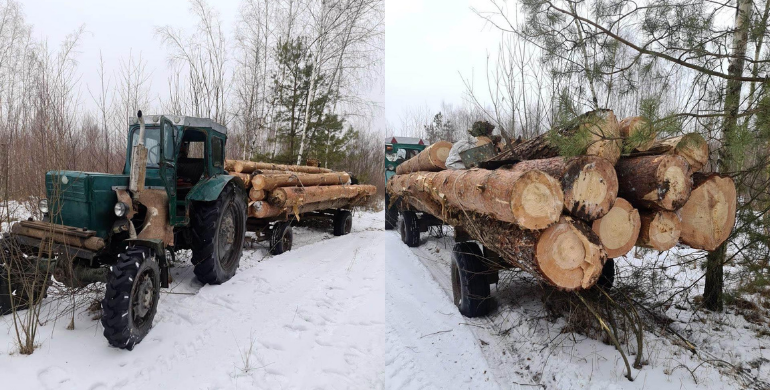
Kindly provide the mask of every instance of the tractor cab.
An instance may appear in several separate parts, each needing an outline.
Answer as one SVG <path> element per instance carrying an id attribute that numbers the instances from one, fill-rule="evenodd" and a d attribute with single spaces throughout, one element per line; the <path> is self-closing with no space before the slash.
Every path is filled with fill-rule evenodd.
<path id="1" fill-rule="evenodd" d="M 414 137 L 400 137 L 393 136 L 385 139 L 385 171 L 386 181 L 396 174 L 396 167 L 407 160 L 415 156 L 427 146 L 422 139 Z M 385 226 L 386 230 L 394 229 L 398 215 L 398 211 L 390 205 L 390 201 L 389 196 L 386 191 Z"/>

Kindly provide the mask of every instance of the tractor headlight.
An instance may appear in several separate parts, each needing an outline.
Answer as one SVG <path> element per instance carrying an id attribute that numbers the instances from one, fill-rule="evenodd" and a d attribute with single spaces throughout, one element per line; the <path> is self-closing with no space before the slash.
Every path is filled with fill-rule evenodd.
<path id="1" fill-rule="evenodd" d="M 125 216 L 128 208 L 126 204 L 122 202 L 117 202 L 114 207 L 114 213 L 117 217 L 121 217 Z"/>
<path id="2" fill-rule="evenodd" d="M 47 199 L 41 199 L 38 204 L 38 207 L 40 211 L 44 214 L 48 213 L 49 212 L 49 208 Z"/>

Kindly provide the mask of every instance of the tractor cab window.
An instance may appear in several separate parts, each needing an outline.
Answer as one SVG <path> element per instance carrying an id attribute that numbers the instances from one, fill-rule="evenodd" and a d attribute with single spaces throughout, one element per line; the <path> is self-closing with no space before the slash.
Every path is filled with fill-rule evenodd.
<path id="1" fill-rule="evenodd" d="M 406 155 L 406 150 L 404 149 L 398 149 L 394 150 L 392 149 L 389 151 L 386 150 L 386 158 L 387 160 L 392 162 L 396 162 L 400 160 L 402 161 L 405 159 Z"/>
<path id="2" fill-rule="evenodd" d="M 160 131 L 158 128 L 145 128 L 145 137 L 144 144 L 148 151 L 147 166 L 149 168 L 158 168 L 161 154 Z M 132 149 L 138 142 L 139 128 L 135 128 L 132 132 Z"/>

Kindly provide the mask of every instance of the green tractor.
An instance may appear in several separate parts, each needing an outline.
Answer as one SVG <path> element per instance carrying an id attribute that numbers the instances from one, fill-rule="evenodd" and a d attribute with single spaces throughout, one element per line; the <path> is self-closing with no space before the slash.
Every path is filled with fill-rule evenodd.
<path id="1" fill-rule="evenodd" d="M 129 119 L 126 163 L 122 174 L 113 174 L 67 171 L 50 171 L 45 176 L 46 198 L 38 203 L 44 219 L 17 222 L 0 240 L 0 315 L 23 308 L 34 300 L 43 297 L 52 277 L 67 286 L 78 287 L 97 282 L 106 283 L 106 293 L 101 303 L 104 334 L 111 346 L 130 350 L 148 334 L 156 312 L 161 288 L 169 286 L 169 264 L 177 250 L 191 249 L 195 276 L 204 284 L 221 284 L 233 277 L 239 265 L 245 236 L 247 215 L 247 196 L 242 179 L 226 173 L 224 166 L 227 129 L 209 119 L 170 115 L 143 116 L 140 110 L 137 116 Z"/>
<path id="2" fill-rule="evenodd" d="M 413 137 L 394 137 L 385 138 L 385 171 L 386 181 L 396 174 L 396 167 L 405 161 L 415 156 L 427 146 L 422 139 Z M 385 209 L 385 230 L 392 230 L 396 228 L 398 217 L 398 211 L 396 207 L 392 207 L 389 196 L 386 190 Z"/>

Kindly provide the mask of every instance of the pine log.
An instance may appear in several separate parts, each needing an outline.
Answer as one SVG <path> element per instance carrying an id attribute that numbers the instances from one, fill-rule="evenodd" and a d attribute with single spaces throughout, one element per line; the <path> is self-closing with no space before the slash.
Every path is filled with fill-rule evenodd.
<path id="1" fill-rule="evenodd" d="M 265 201 L 253 201 L 249 203 L 248 212 L 248 217 L 261 218 L 259 219 L 266 218 L 275 217 L 280 215 L 284 212 L 284 208 L 272 205 Z"/>
<path id="2" fill-rule="evenodd" d="M 660 251 L 665 251 L 673 247 L 679 241 L 681 230 L 681 221 L 679 216 L 675 212 L 659 210 L 649 212 L 645 211 L 640 213 L 640 218 L 641 224 L 639 236 L 635 245 L 642 247 L 651 248 Z"/>
<path id="3" fill-rule="evenodd" d="M 525 170 L 540 170 L 552 176 L 560 181 L 564 195 L 564 208 L 567 213 L 576 218 L 588 221 L 592 221 L 602 217 L 611 209 L 618 193 L 618 184 L 616 172 L 612 164 L 604 158 L 593 156 L 581 156 L 568 158 L 558 157 L 546 159 L 522 161 L 514 166 L 520 169 Z"/>
<path id="4" fill-rule="evenodd" d="M 226 159 L 225 162 L 224 169 L 229 172 L 230 171 L 234 171 L 234 165 L 237 160 Z"/>
<path id="5" fill-rule="evenodd" d="M 682 136 L 674 137 L 656 141 L 653 146 L 644 152 L 633 153 L 630 155 L 644 155 L 671 154 L 683 157 L 688 163 L 690 167 L 689 175 L 691 175 L 695 172 L 699 171 L 708 161 L 709 157 L 709 149 L 707 141 L 698 133 L 690 133 Z"/>
<path id="6" fill-rule="evenodd" d="M 445 141 L 438 141 L 420 152 L 420 153 L 397 166 L 396 171 L 397 174 L 405 174 L 420 171 L 438 171 L 446 169 L 446 160 L 452 147 L 452 143 Z"/>
<path id="7" fill-rule="evenodd" d="M 692 181 L 689 175 L 689 166 L 683 157 L 672 155 L 654 155 L 623 158 L 616 164 L 615 168 L 617 173 L 619 186 L 619 196 L 624 198 L 637 207 L 658 210 L 667 210 L 672 211 L 681 208 L 690 196 Z"/>
<path id="8" fill-rule="evenodd" d="M 244 184 L 248 189 L 251 185 L 251 175 L 246 173 L 228 172 L 229 175 L 239 177 L 243 182 Z"/>
<path id="9" fill-rule="evenodd" d="M 275 174 L 257 174 L 252 177 L 251 183 L 253 188 L 261 190 L 271 191 L 276 188 L 281 187 L 306 186 L 333 185 L 340 185 L 350 183 L 350 178 L 349 174 L 342 172 L 331 172 L 333 173 L 310 174 L 298 175 L 293 173 Z"/>
<path id="10" fill-rule="evenodd" d="M 622 198 L 617 198 L 611 210 L 603 217 L 594 221 L 592 225 L 592 229 L 599 237 L 607 253 L 608 258 L 616 258 L 624 255 L 633 248 L 638 238 L 640 230 L 641 224 L 639 212 L 629 202 Z"/>
<path id="11" fill-rule="evenodd" d="M 603 109 L 585 113 L 569 123 L 536 137 L 511 146 L 489 161 L 516 161 L 549 158 L 564 155 L 558 145 L 568 146 L 575 155 L 590 155 L 602 157 L 614 165 L 620 156 L 622 139 L 617 120 L 612 110 Z"/>
<path id="12" fill-rule="evenodd" d="M 258 189 L 252 187 L 249 192 L 249 196 L 250 200 L 254 201 L 258 201 L 263 200 L 266 198 L 266 191 Z"/>
<path id="13" fill-rule="evenodd" d="M 736 220 L 736 190 L 734 182 L 730 177 L 713 174 L 708 175 L 697 173 L 693 177 L 694 183 L 693 190 L 689 200 L 685 204 L 679 212 L 682 220 L 681 242 L 693 248 L 713 251 L 729 237 Z"/>
<path id="14" fill-rule="evenodd" d="M 332 170 L 324 168 L 314 167 L 309 166 L 289 165 L 267 163 L 238 160 L 233 163 L 233 171 L 241 173 L 251 173 L 258 170 L 268 170 L 287 171 L 309 173 L 325 173 L 332 172 Z"/>
<path id="15" fill-rule="evenodd" d="M 367 200 L 366 196 L 354 199 L 340 199 L 311 203 L 303 204 L 297 207 L 297 213 L 296 217 L 299 218 L 299 214 L 316 211 L 332 209 L 349 208 L 361 205 Z M 271 205 L 267 202 L 263 201 L 253 201 L 249 203 L 248 213 L 249 217 L 258 218 L 273 218 L 294 213 L 293 209 Z"/>
<path id="16" fill-rule="evenodd" d="M 501 221 L 513 223 L 525 229 L 544 229 L 557 221 L 563 207 L 563 193 L 558 181 L 546 173 L 536 170 L 524 170 L 515 166 L 509 170 L 496 170 L 492 171 L 480 169 L 462 170 L 448 170 L 437 172 L 418 172 L 406 175 L 396 175 L 387 183 L 391 195 L 408 196 L 412 192 L 427 192 L 433 200 L 441 204 L 490 216 Z"/>
<path id="17" fill-rule="evenodd" d="M 268 200 L 272 205 L 285 208 L 289 208 L 298 207 L 304 204 L 308 204 L 341 199 L 355 200 L 359 198 L 373 196 L 376 192 L 376 187 L 371 185 L 335 185 L 333 186 L 290 187 L 281 187 L 277 188 L 271 192 Z"/>
<path id="18" fill-rule="evenodd" d="M 657 134 L 650 122 L 643 117 L 637 116 L 623 119 L 619 124 L 620 135 L 623 137 L 624 150 L 631 151 L 635 150 L 640 151 L 645 151 L 649 149 L 654 145 Z"/>

